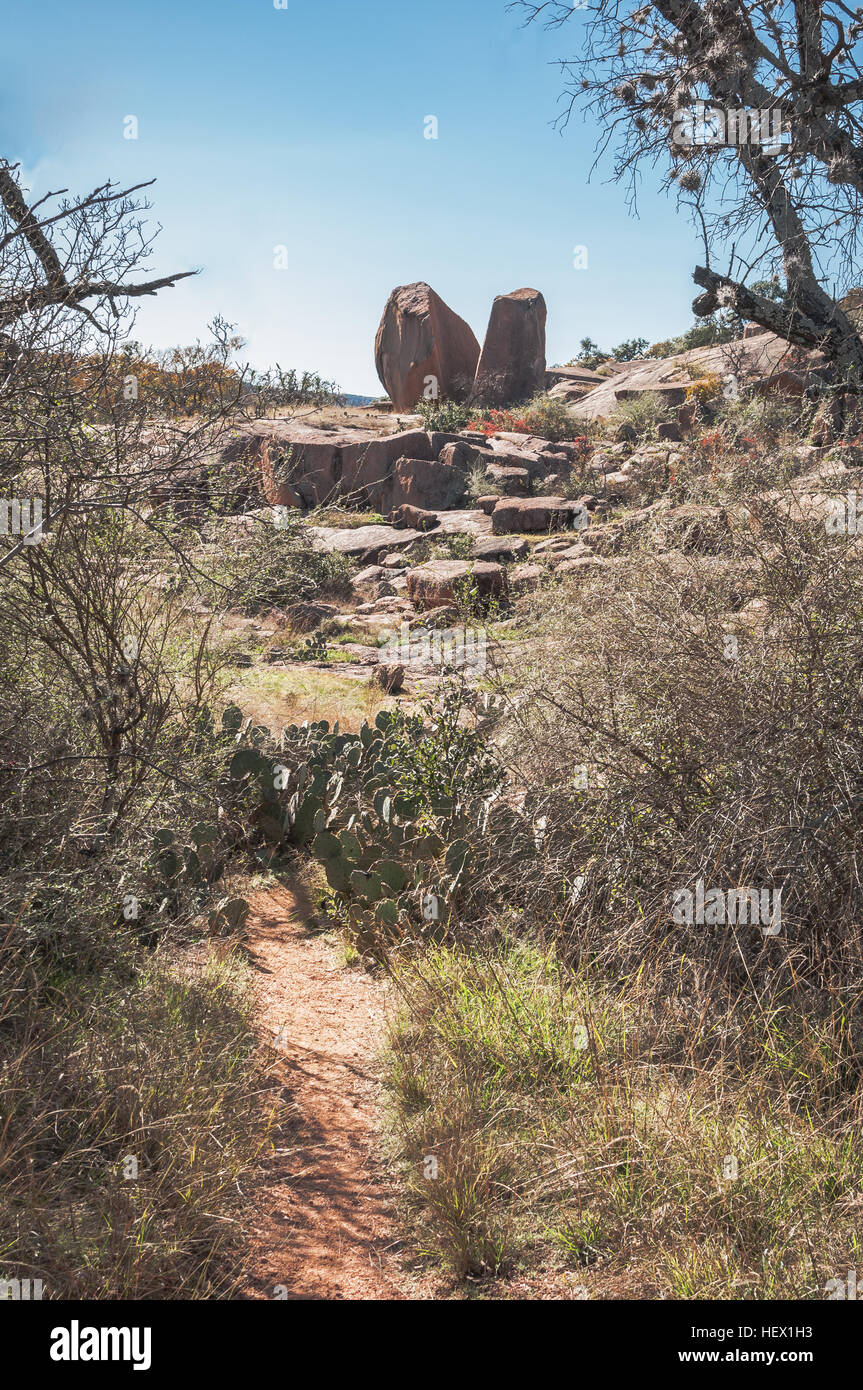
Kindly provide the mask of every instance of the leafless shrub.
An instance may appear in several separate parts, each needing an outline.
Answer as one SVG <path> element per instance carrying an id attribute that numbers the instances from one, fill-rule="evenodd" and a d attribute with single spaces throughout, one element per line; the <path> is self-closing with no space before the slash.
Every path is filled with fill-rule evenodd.
<path id="1" fill-rule="evenodd" d="M 854 1071 L 859 1023 L 853 1005 L 860 982 L 859 876 L 863 709 L 860 690 L 863 578 L 854 542 L 789 520 L 781 511 L 738 535 L 736 555 L 750 576 L 748 597 L 727 560 L 719 567 L 707 557 L 642 554 L 589 580 L 542 595 L 530 644 L 498 676 L 509 707 L 504 747 L 525 805 L 498 810 L 499 830 L 478 853 L 476 912 L 517 906 L 531 926 L 555 935 L 574 959 L 593 959 L 615 974 L 643 971 L 657 998 L 679 998 L 712 1016 L 770 1006 L 824 1008 L 837 994 L 848 1001 L 846 1056 Z M 782 893 L 782 931 L 775 938 L 750 927 L 674 924 L 673 894 L 699 881 L 726 890 L 753 884 Z"/>

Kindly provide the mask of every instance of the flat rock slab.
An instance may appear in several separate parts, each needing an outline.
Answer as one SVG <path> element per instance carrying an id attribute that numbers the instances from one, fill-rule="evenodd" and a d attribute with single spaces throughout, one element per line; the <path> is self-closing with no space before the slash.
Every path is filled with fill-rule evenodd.
<path id="1" fill-rule="evenodd" d="M 322 527 L 309 527 L 316 549 L 331 552 L 336 552 L 357 558 L 369 565 L 375 564 L 380 555 L 403 550 L 424 537 L 423 533 L 412 529 L 400 529 L 384 524 L 375 524 L 353 528 L 334 529 Z"/>
<path id="2" fill-rule="evenodd" d="M 556 553 L 563 552 L 572 547 L 572 543 L 569 538 L 557 537 L 540 542 L 533 547 L 532 556 L 534 557 L 541 556 L 545 559 L 553 558 Z"/>
<path id="3" fill-rule="evenodd" d="M 513 566 L 508 574 L 508 581 L 511 587 L 518 591 L 535 587 L 540 583 L 547 573 L 541 565 L 530 563 L 521 563 Z"/>
<path id="4" fill-rule="evenodd" d="M 490 442 L 490 449 L 479 451 L 480 461 L 488 466 L 526 469 L 531 479 L 544 478 L 552 468 L 567 472 L 571 471 L 571 462 L 569 456 L 565 451 L 553 452 L 553 447 L 545 443 L 541 449 L 538 444 L 530 450 L 515 447 L 505 439 L 493 438 Z"/>
<path id="5" fill-rule="evenodd" d="M 595 371 L 582 366 L 559 366 L 546 369 L 546 389 L 550 390 L 553 386 L 560 382 L 574 383 L 584 386 L 600 385 L 604 383 L 605 378 Z"/>
<path id="6" fill-rule="evenodd" d="M 379 650 L 378 646 L 371 646 L 356 642 L 346 642 L 339 645 L 341 652 L 348 654 L 353 662 L 365 665 L 374 665 L 378 663 Z"/>
<path id="7" fill-rule="evenodd" d="M 573 515 L 581 510 L 576 502 L 557 496 L 526 498 L 503 498 L 498 501 L 491 516 L 492 532 L 496 535 L 511 533 L 546 533 L 550 531 L 564 529 L 572 524 Z"/>
<path id="8" fill-rule="evenodd" d="M 466 534 L 478 536 L 491 535 L 491 524 L 490 517 L 484 511 L 473 509 L 468 510 L 454 510 L 442 513 L 439 518 L 440 524 L 435 534 L 449 535 L 456 534 Z"/>
<path id="9" fill-rule="evenodd" d="M 565 548 L 561 548 L 551 553 L 549 558 L 553 564 L 586 558 L 592 560 L 596 558 L 592 552 L 586 552 L 582 543 L 576 543 Z"/>
<path id="10" fill-rule="evenodd" d="M 387 571 L 382 567 L 378 565 L 370 565 L 362 570 L 354 576 L 351 582 L 354 588 L 358 588 L 379 583 L 388 578 Z"/>
<path id="11" fill-rule="evenodd" d="M 481 537 L 474 541 L 471 550 L 472 557 L 476 559 L 503 561 L 514 561 L 524 559 L 528 552 L 528 544 L 526 540 L 511 536 Z"/>
<path id="12" fill-rule="evenodd" d="M 456 601 L 458 588 L 466 583 L 476 588 L 480 595 L 487 596 L 500 595 L 504 590 L 504 574 L 500 565 L 486 561 L 431 560 L 409 571 L 406 577 L 408 593 L 414 602 L 429 607 L 441 606 Z"/>

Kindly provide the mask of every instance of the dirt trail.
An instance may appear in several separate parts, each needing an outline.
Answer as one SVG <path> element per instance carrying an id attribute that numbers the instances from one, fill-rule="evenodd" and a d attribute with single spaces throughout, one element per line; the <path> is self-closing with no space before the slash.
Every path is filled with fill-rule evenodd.
<path id="1" fill-rule="evenodd" d="M 254 1298 L 285 1297 L 273 1291 L 282 1286 L 288 1298 L 382 1300 L 407 1296 L 392 1257 L 395 1241 L 391 1194 L 379 1168 L 375 1118 L 379 1095 L 375 1064 L 381 1043 L 386 986 L 362 971 L 343 968 L 329 944 L 306 929 L 307 906 L 300 897 L 282 888 L 252 895 L 248 941 L 259 998 L 259 1015 L 274 1078 L 295 1107 L 270 1156 L 258 1198 L 249 1279 L 242 1296 Z"/>

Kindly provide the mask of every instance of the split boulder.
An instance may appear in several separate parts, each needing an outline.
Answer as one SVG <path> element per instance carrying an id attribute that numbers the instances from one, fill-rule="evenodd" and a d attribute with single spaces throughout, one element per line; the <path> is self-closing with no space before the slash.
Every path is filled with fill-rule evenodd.
<path id="1" fill-rule="evenodd" d="M 477 368 L 472 400 L 486 407 L 503 407 L 528 398 L 544 389 L 546 368 L 545 339 L 547 310 L 543 295 L 534 289 L 524 288 L 495 298 Z"/>
<path id="2" fill-rule="evenodd" d="M 470 395 L 479 355 L 479 344 L 468 324 L 452 311 L 427 283 L 419 282 L 396 288 L 389 297 L 376 335 L 375 358 L 378 375 L 398 411 L 412 410 L 420 399 L 429 395 L 462 401 Z"/>

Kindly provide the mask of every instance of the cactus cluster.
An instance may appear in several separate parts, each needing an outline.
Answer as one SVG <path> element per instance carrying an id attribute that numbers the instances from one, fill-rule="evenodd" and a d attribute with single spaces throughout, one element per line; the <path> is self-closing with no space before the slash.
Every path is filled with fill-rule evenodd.
<path id="1" fill-rule="evenodd" d="M 209 895 L 208 884 L 218 877 L 221 871 L 221 856 L 219 852 L 220 831 L 216 825 L 201 822 L 191 828 L 187 839 L 192 843 L 181 843 L 172 828 L 160 829 L 154 834 L 152 844 L 152 857 L 155 869 L 167 888 L 176 894 L 182 889 L 190 891 L 193 897 L 202 903 Z M 209 912 L 209 924 L 212 931 L 235 931 L 242 926 L 248 914 L 248 905 L 245 899 L 222 897 Z"/>
<path id="2" fill-rule="evenodd" d="M 275 847 L 306 846 L 321 864 L 336 901 L 360 937 L 369 942 L 406 930 L 418 915 L 422 894 L 432 891 L 445 902 L 458 885 L 469 855 L 468 843 L 460 838 L 448 844 L 454 827 L 448 823 L 444 839 L 434 816 L 424 809 L 419 799 L 399 790 L 393 755 L 404 737 L 406 720 L 382 710 L 371 725 L 365 721 L 357 734 L 343 733 L 324 720 L 284 729 L 274 752 L 264 750 L 268 732 L 247 727 L 236 730 L 228 771 L 231 780 L 244 780 L 259 800 L 253 815 L 261 834 Z M 419 721 L 410 726 L 416 739 L 423 737 Z"/>
<path id="3" fill-rule="evenodd" d="M 315 633 L 294 650 L 293 655 L 294 660 L 309 661 L 326 661 L 328 656 L 328 645 L 325 637 L 320 633 Z"/>
<path id="4" fill-rule="evenodd" d="M 389 788 L 371 760 L 360 766 L 364 790 L 371 798 L 355 810 L 351 796 L 342 807 L 339 796 L 330 804 L 324 825 L 310 845 L 316 858 L 322 863 L 329 885 L 355 928 L 368 940 L 408 930 L 419 913 L 421 898 L 431 891 L 444 904 L 456 888 L 470 851 L 463 839 L 448 845 L 426 817 L 418 817 L 416 804 L 404 795 Z"/>
<path id="5" fill-rule="evenodd" d="M 404 767 L 407 745 L 418 747 L 429 737 L 421 719 L 381 710 L 372 724 L 364 722 L 358 733 L 343 733 L 324 720 L 286 727 L 276 740 L 267 728 L 253 725 L 236 706 L 228 706 L 215 739 L 225 763 L 217 785 L 219 801 L 238 815 L 262 861 L 269 862 L 287 847 L 307 848 L 321 864 L 339 911 L 367 948 L 407 931 L 420 920 L 422 899 L 432 893 L 438 905 L 436 921 L 446 917 L 446 905 L 461 881 L 471 854 L 465 833 L 464 814 L 451 795 L 430 798 L 405 789 Z M 219 876 L 218 851 L 225 837 L 221 826 L 202 823 L 192 828 L 188 844 L 180 844 L 172 830 L 159 830 L 152 843 L 157 866 L 170 887 L 204 885 Z M 240 926 L 248 910 L 242 899 L 225 899 L 210 913 L 213 928 Z"/>

